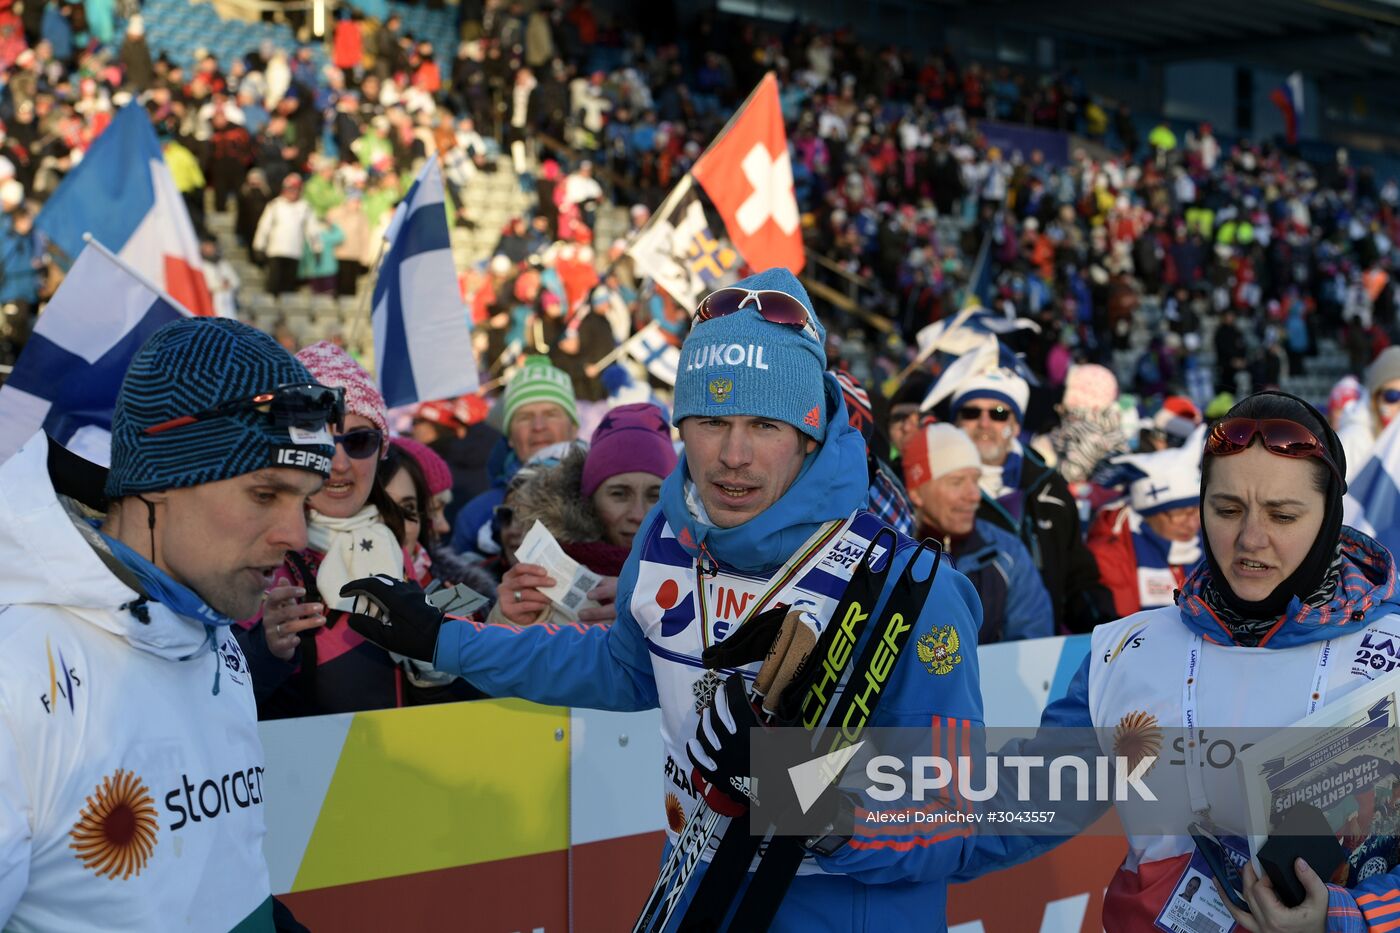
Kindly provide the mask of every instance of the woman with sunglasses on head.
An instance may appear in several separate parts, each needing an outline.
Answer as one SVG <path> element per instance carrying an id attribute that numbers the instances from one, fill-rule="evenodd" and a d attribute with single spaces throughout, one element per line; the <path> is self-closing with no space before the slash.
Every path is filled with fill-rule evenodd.
<path id="1" fill-rule="evenodd" d="M 251 623 L 247 640 L 261 719 L 383 708 L 402 705 L 402 678 L 393 658 L 349 629 L 343 618 L 351 603 L 336 596 L 344 583 L 370 572 L 405 578 L 404 554 L 393 529 L 385 521 L 386 514 L 398 519 L 398 509 L 376 478 L 376 466 L 389 448 L 385 402 L 368 374 L 342 349 L 324 340 L 300 351 L 296 356 L 321 384 L 345 390 L 345 421 L 336 434 L 330 476 L 307 504 L 308 548 L 289 553 L 266 596 L 262 616 Z"/>
<path id="2" fill-rule="evenodd" d="M 1292 395 L 1270 391 L 1252 395 L 1232 407 L 1207 435 L 1199 493 L 1204 559 L 1188 574 L 1173 605 L 1143 611 L 1094 629 L 1091 650 L 1064 697 L 1046 708 L 1038 736 L 1015 749 L 1021 754 L 1061 754 L 1068 729 L 1089 736 L 1084 754 L 1122 755 L 1124 737 L 1154 736 L 1159 751 L 1146 780 L 1155 797 L 1152 832 L 1134 831 L 1131 811 L 1122 809 L 1130 853 L 1107 887 L 1102 915 L 1107 932 L 1160 930 L 1157 921 L 1193 877 L 1191 823 L 1216 824 L 1234 836 L 1244 808 L 1235 769 L 1205 766 L 1199 746 L 1226 738 L 1228 729 L 1282 729 L 1370 682 L 1377 672 L 1354 660 L 1366 637 L 1400 641 L 1400 618 L 1394 559 L 1378 542 L 1342 525 L 1345 459 L 1340 440 L 1317 411 Z M 1251 931 L 1350 931 L 1385 922 L 1391 902 L 1365 895 L 1394 891 L 1400 881 L 1393 860 L 1362 882 L 1348 864 L 1332 878 L 1321 878 L 1300 859 L 1291 865 L 1307 894 L 1299 906 L 1286 908 L 1269 882 L 1245 867 L 1242 893 L 1250 914 L 1228 905 L 1212 885 L 1202 886 L 1195 900 L 1209 899 L 1217 921 Z M 981 836 L 963 879 L 1025 859 L 1064 840 L 1024 836 Z M 1077 829 L 1087 827 L 1108 804 L 1057 807 Z"/>

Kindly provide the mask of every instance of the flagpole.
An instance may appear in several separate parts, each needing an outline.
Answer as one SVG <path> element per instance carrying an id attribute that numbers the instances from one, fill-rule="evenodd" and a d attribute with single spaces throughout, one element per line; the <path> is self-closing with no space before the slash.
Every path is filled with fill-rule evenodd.
<path id="1" fill-rule="evenodd" d="M 181 303 L 170 295 L 160 286 L 154 283 L 106 247 L 89 232 L 85 232 L 82 237 L 85 244 L 94 247 L 111 261 L 165 301 L 187 316 L 196 316 Z"/>
<path id="2" fill-rule="evenodd" d="M 353 318 L 350 325 L 350 331 L 346 339 L 347 344 L 354 345 L 358 335 L 362 320 L 369 318 L 372 314 L 371 302 L 378 273 L 388 246 L 387 238 L 380 237 L 378 253 L 372 267 L 368 272 L 369 281 L 363 295 L 360 300 L 358 312 Z M 379 362 L 376 358 L 376 369 Z"/>
<path id="3" fill-rule="evenodd" d="M 623 252 L 624 256 L 658 218 L 667 214 L 675 201 L 687 194 L 686 184 L 695 188 L 695 180 L 691 172 L 687 171 L 677 183 L 667 197 L 648 219 L 647 223 L 634 234 Z M 694 163 L 699 164 L 717 143 L 742 116 L 766 81 L 772 79 L 776 84 L 776 74 L 769 70 L 710 142 Z M 608 354 L 586 367 L 585 372 L 592 378 L 622 355 L 627 341 L 623 341 Z M 591 298 L 591 293 L 570 310 L 568 320 L 572 320 L 575 313 Z M 600 281 L 605 280 L 619 260 L 612 260 L 600 276 Z"/>

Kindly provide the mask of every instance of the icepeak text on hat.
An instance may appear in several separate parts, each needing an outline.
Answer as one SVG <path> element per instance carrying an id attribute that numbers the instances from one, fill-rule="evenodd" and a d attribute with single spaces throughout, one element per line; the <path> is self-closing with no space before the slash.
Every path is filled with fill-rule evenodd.
<path id="1" fill-rule="evenodd" d="M 764 346 L 754 344 L 712 344 L 701 346 L 691 351 L 684 361 L 685 371 L 693 371 L 715 366 L 743 366 L 760 370 L 768 370 L 769 366 L 763 361 Z"/>

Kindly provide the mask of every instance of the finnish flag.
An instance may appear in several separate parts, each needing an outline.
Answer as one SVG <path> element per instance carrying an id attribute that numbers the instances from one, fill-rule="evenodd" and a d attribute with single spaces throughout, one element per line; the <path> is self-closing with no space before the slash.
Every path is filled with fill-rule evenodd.
<path id="1" fill-rule="evenodd" d="M 110 461 L 110 429 L 115 404 L 128 364 L 149 336 L 162 326 L 190 313 L 124 264 L 94 240 L 87 243 L 41 316 L 0 393 L 0 463 L 7 459 L 41 427 L 63 445 L 91 461 L 105 466 Z"/>
<path id="2" fill-rule="evenodd" d="M 374 286 L 371 317 L 378 384 L 390 408 L 476 392 L 479 383 L 473 345 L 469 310 L 461 299 L 445 210 L 443 182 L 436 156 L 427 162 L 397 211 L 389 232 L 391 241 Z"/>
<path id="3" fill-rule="evenodd" d="M 666 340 L 659 324 L 653 321 L 630 338 L 623 347 L 629 356 L 641 363 L 652 376 L 669 385 L 675 385 L 680 360 L 680 350 Z"/>
<path id="4" fill-rule="evenodd" d="M 1398 419 L 1385 429 L 1377 440 L 1370 459 L 1366 461 L 1350 483 L 1344 501 L 1343 523 L 1374 538 L 1394 554 L 1400 555 L 1400 432 Z"/>

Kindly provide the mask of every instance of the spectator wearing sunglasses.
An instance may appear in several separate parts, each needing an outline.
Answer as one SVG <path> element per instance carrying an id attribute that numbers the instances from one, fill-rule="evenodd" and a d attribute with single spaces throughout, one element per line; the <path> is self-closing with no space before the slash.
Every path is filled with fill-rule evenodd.
<path id="1" fill-rule="evenodd" d="M 955 422 L 975 443 L 982 465 L 980 518 L 1019 537 L 1034 561 L 1051 601 L 1056 631 L 1085 632 L 1112 616 L 1112 598 L 1101 585 L 1097 566 L 1081 537 L 1077 503 L 1064 478 L 1019 442 L 1023 412 L 1030 394 L 1027 383 L 1009 370 L 997 369 L 968 381 L 954 395 L 951 406 Z"/>
<path id="2" fill-rule="evenodd" d="M 1087 656 L 1063 698 L 1045 709 L 1039 735 L 1008 754 L 1060 754 L 1066 734 L 1089 727 L 1120 734 L 1150 722 L 1152 728 L 1198 730 L 1201 740 L 1231 728 L 1262 730 L 1286 728 L 1382 674 L 1355 660 L 1364 642 L 1400 641 L 1400 607 L 1394 558 L 1380 543 L 1342 524 L 1345 456 L 1340 440 L 1316 409 L 1292 395 L 1266 390 L 1234 405 L 1207 435 L 1199 496 L 1205 558 L 1189 573 L 1174 604 L 1146 610 L 1096 628 Z M 1191 790 L 1190 772 L 1208 768 L 1194 744 L 1184 743 L 1177 756 L 1158 758 L 1148 786 L 1177 788 L 1152 805 L 1149 832 L 1134 826 L 1130 812 L 1120 811 L 1128 837 L 1128 857 L 1108 884 L 1102 915 L 1106 931 L 1150 930 L 1170 899 L 1189 884 L 1194 844 L 1186 829 L 1206 811 L 1230 832 L 1240 833 L 1238 793 L 1229 782 L 1209 777 Z M 1389 862 L 1373 875 L 1364 858 L 1343 865 L 1342 874 L 1322 879 L 1300 859 L 1291 865 L 1307 895 L 1300 906 L 1285 908 L 1270 884 L 1245 867 L 1243 893 L 1253 917 L 1222 901 L 1241 929 L 1306 930 L 1382 929 L 1394 917 L 1393 898 L 1400 875 Z M 979 834 L 961 879 L 1026 860 L 1064 840 Z M 1377 847 L 1388 828 L 1368 816 L 1346 827 L 1334 826 L 1345 848 Z M 1063 799 L 1108 800 L 1092 786 L 1062 787 Z M 1101 803 L 1075 813 L 1076 826 L 1088 826 L 1108 804 Z"/>
<path id="3" fill-rule="evenodd" d="M 1400 414 L 1400 346 L 1385 348 L 1366 369 L 1364 382 L 1366 402 L 1345 409 L 1337 431 L 1345 448 L 1348 467 L 1348 481 L 1353 480 L 1370 457 L 1376 440 L 1384 429 Z"/>
<path id="4" fill-rule="evenodd" d="M 981 464 L 977 449 L 965 432 L 949 424 L 931 424 L 909 438 L 901 455 L 909 497 L 914 504 L 920 538 L 931 537 L 939 541 L 959 571 L 971 580 L 981 601 L 984 614 L 978 640 L 982 644 L 1054 635 L 1053 615 L 1048 595 L 1025 547 L 1016 536 L 979 517 Z"/>
<path id="5" fill-rule="evenodd" d="M 36 433 L 0 469 L 0 604 L 0 849 L 0 925 L 8 929 L 105 929 L 117 924 L 151 927 L 193 916 L 210 929 L 271 928 L 273 907 L 263 847 L 265 806 L 255 781 L 265 765 L 247 659 L 231 631 L 235 620 L 255 613 L 284 551 L 306 546 L 305 503 L 328 475 L 332 446 L 326 424 L 340 418 L 341 401 L 270 337 L 232 319 L 186 318 L 158 329 L 132 359 L 113 412 L 110 470 L 99 468 Z M 244 803 L 202 821 L 157 808 L 169 788 L 189 787 L 190 775 L 230 775 Z"/>
<path id="6" fill-rule="evenodd" d="M 617 710 L 661 709 L 665 748 L 654 764 L 665 785 L 656 812 L 697 814 L 703 792 L 716 801 L 724 794 L 729 812 L 747 805 L 736 764 L 755 721 L 745 684 L 762 662 L 736 661 L 728 677 L 707 668 L 700 655 L 764 612 L 801 601 L 812 608 L 775 616 L 789 638 L 816 641 L 807 612 L 822 620 L 835 610 L 842 579 L 877 535 L 890 555 L 882 592 L 892 592 L 909 563 L 914 580 L 927 580 L 935 557 L 864 510 L 869 489 L 865 440 L 850 422 L 840 384 L 826 369 L 825 335 L 803 286 L 790 272 L 778 268 L 742 280 L 729 296 L 715 291 L 702 302 L 681 352 L 674 406 L 685 454 L 661 485 L 659 500 L 636 533 L 616 586 L 616 619 L 610 626 L 482 625 L 443 619 L 410 584 L 380 579 L 356 581 L 345 591 L 367 599 L 392 625 L 366 614 L 353 616 L 358 629 L 393 651 L 406 652 L 464 677 L 493 696 L 518 696 L 541 702 Z M 945 913 L 947 876 L 959 862 L 968 837 L 957 832 L 932 840 L 919 828 L 884 825 L 879 839 L 826 836 L 812 842 L 812 871 L 799 874 L 777 912 L 775 930 L 821 925 L 815 918 L 866 916 L 883 928 L 916 928 Z M 936 665 L 907 648 L 887 674 L 872 726 L 909 725 L 926 729 L 934 717 L 949 717 L 950 728 L 971 728 L 982 719 L 975 650 L 979 607 L 973 586 L 955 568 L 942 566 L 921 604 L 908 607 L 910 645 L 963 644 L 955 659 Z M 713 739 L 701 725 L 701 712 L 709 723 L 735 723 Z M 687 761 L 700 780 L 686 778 Z"/>
<path id="7" fill-rule="evenodd" d="M 573 386 L 567 374 L 555 367 L 546 356 L 529 356 L 507 385 L 501 404 L 503 440 L 498 443 L 492 457 L 492 487 L 474 498 L 461 509 L 454 523 L 452 549 L 463 555 L 476 554 L 487 558 L 499 552 L 491 532 L 493 508 L 502 502 L 506 485 L 517 470 L 538 452 L 555 444 L 572 441 L 578 436 L 579 415 Z"/>
<path id="8" fill-rule="evenodd" d="M 252 654 L 261 717 L 265 719 L 400 706 L 401 673 L 391 656 L 351 631 L 343 622 L 350 602 L 337 596 L 342 585 L 367 571 L 403 579 L 405 572 L 403 550 L 385 515 L 396 516 L 398 509 L 377 479 L 377 465 L 389 447 L 385 403 L 369 375 L 342 349 L 324 340 L 298 352 L 297 357 L 320 383 L 344 389 L 346 414 L 342 428 L 334 437 L 335 445 L 328 482 L 307 502 L 308 546 L 289 551 L 268 593 L 261 616 L 245 623 L 247 642 L 266 645 Z"/>

